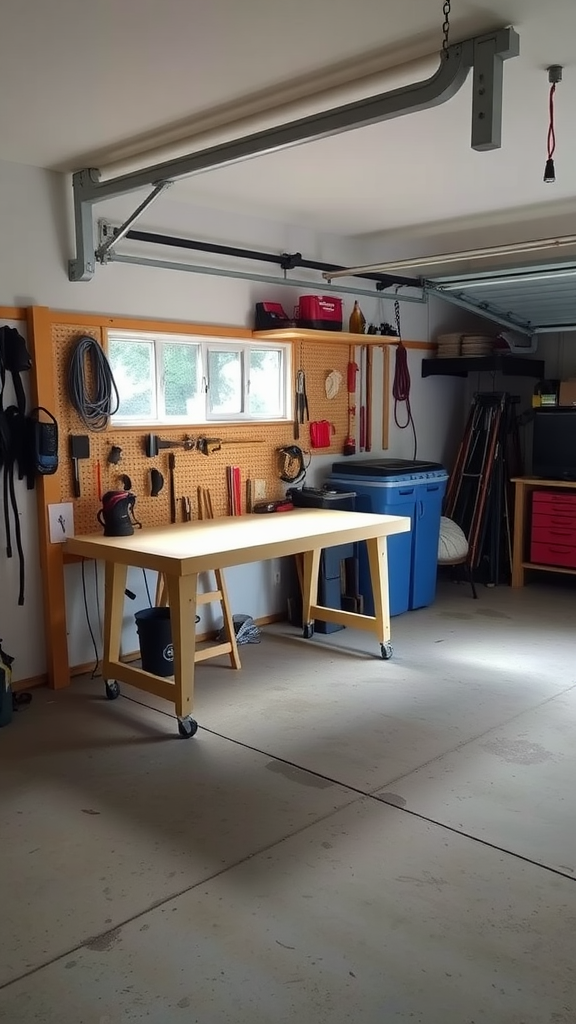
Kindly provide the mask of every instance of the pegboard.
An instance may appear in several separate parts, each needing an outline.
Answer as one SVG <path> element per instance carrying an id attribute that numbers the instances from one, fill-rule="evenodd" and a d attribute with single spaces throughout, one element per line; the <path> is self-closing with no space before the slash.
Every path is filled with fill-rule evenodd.
<path id="1" fill-rule="evenodd" d="M 277 447 L 295 442 L 310 455 L 340 453 L 348 429 L 346 375 L 349 348 L 340 344 L 316 346 L 297 340 L 293 344 L 293 370 L 305 369 L 310 420 L 328 420 L 335 428 L 330 447 L 310 451 L 308 422 L 300 426 L 298 442 L 293 440 L 293 422 L 231 425 L 216 423 L 179 427 L 154 425 L 150 428 L 117 428 L 112 425 L 102 433 L 88 431 L 69 401 L 67 390 L 67 370 L 73 343 L 82 335 L 93 337 L 99 344 L 104 344 L 105 329 L 94 326 L 94 318 L 83 325 L 79 316 L 78 323 L 52 323 L 52 370 L 57 407 L 54 411 L 60 427 L 60 501 L 73 501 L 75 534 L 79 535 L 100 531 L 96 516 L 100 505 L 99 480 L 102 492 L 124 489 L 119 475 L 127 474 L 137 497 L 135 516 L 145 526 L 166 525 L 170 519 L 169 450 L 161 450 L 156 458 L 148 458 L 145 452 L 145 436 L 151 430 L 163 439 L 183 441 L 187 434 L 217 436 L 225 442 L 244 439 L 255 443 L 238 445 L 226 442 L 220 451 L 207 456 L 195 451 L 171 450 L 175 457 L 175 486 L 177 521 L 184 519 L 182 498 L 190 498 L 193 519 L 198 519 L 198 487 L 209 488 L 215 516 L 227 515 L 228 509 L 226 467 L 232 465 L 240 467 L 242 486 L 242 512 L 246 511 L 246 480 L 260 479 L 266 482 L 266 499 L 282 497 L 285 485 L 279 480 Z M 73 465 L 69 455 L 70 434 L 90 435 L 90 458 L 79 462 L 80 498 L 73 497 Z M 333 400 L 326 397 L 325 380 L 332 369 L 343 375 L 339 391 Z M 165 480 L 158 497 L 151 497 L 150 471 L 157 468 Z M 107 459 L 113 444 L 123 449 L 119 464 L 111 465 Z M 140 331 L 148 330 L 146 321 L 142 321 Z"/>
<path id="2" fill-rule="evenodd" d="M 293 346 L 293 354 L 295 369 L 302 368 L 305 372 L 310 421 L 328 420 L 334 427 L 330 447 L 315 449 L 310 449 L 310 434 L 308 422 L 300 426 L 300 439 L 297 443 L 302 447 L 311 450 L 311 454 L 341 454 L 344 441 L 348 431 L 348 408 L 347 385 L 348 348 L 340 343 L 316 345 L 308 341 L 296 340 Z M 325 383 L 329 373 L 334 370 L 341 374 L 342 380 L 337 395 L 331 399 L 327 399 Z M 354 420 L 352 419 L 352 431 L 354 428 Z"/>

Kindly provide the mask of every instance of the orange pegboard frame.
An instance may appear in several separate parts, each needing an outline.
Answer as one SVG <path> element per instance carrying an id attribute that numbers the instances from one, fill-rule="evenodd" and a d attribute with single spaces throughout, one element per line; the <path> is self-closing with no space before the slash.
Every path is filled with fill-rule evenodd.
<path id="1" fill-rule="evenodd" d="M 22 307 L 2 306 L 0 304 L 0 320 L 7 320 L 17 322 L 27 321 L 27 309 Z"/>
<path id="2" fill-rule="evenodd" d="M 67 370 L 71 349 L 78 337 L 88 334 L 105 347 L 109 326 L 148 333 L 157 331 L 203 335 L 250 340 L 251 331 L 140 320 L 102 319 L 54 315 L 50 331 L 50 348 L 52 355 L 53 411 L 59 423 L 61 435 L 60 501 L 74 501 L 75 533 L 82 534 L 98 531 L 96 514 L 100 505 L 100 493 L 123 488 L 121 474 L 128 475 L 137 498 L 136 515 L 144 526 L 164 525 L 170 521 L 168 451 L 162 450 L 155 459 L 147 457 L 144 445 L 147 426 L 123 428 L 112 424 L 103 433 L 90 433 L 90 458 L 79 463 L 81 494 L 76 500 L 73 495 L 73 466 L 67 455 L 68 436 L 88 433 L 80 418 L 69 402 L 67 390 Z M 193 518 L 198 517 L 197 500 L 198 487 L 210 488 L 215 515 L 225 515 L 227 511 L 226 466 L 233 464 L 239 467 L 243 483 L 248 479 L 265 480 L 267 498 L 280 497 L 284 489 L 279 478 L 277 448 L 288 443 L 297 443 L 306 451 L 310 451 L 310 431 L 308 422 L 300 426 L 298 442 L 293 442 L 293 420 L 283 422 L 154 426 L 151 430 L 167 440 L 183 440 L 186 434 L 214 434 L 223 439 L 222 450 L 209 456 L 175 449 L 175 485 L 178 519 L 182 518 L 182 499 L 190 498 Z M 319 348 L 297 341 L 293 346 L 293 370 L 305 370 L 310 419 L 326 419 L 334 426 L 330 448 L 317 449 L 313 454 L 340 453 L 347 430 L 346 350 L 336 344 Z M 326 378 L 333 370 L 340 374 L 342 382 L 336 398 L 327 399 Z M 152 468 L 158 469 L 166 481 L 159 495 L 151 497 L 150 472 Z M 122 455 L 119 464 L 110 464 L 108 457 L 112 445 L 122 448 Z M 242 487 L 243 512 L 245 508 L 245 486 Z M 232 441 L 251 442 L 236 445 Z"/>

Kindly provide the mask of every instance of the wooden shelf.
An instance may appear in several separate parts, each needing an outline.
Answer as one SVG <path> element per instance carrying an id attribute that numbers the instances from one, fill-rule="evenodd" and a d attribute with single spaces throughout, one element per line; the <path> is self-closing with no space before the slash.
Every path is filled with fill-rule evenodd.
<path id="1" fill-rule="evenodd" d="M 523 562 L 521 566 L 525 569 L 534 570 L 539 570 L 543 571 L 563 574 L 576 575 L 576 569 L 562 566 L 555 566 L 530 562 Z"/>
<path id="2" fill-rule="evenodd" d="M 341 331 L 328 331 L 291 327 L 282 329 L 261 331 L 253 331 L 252 335 L 255 340 L 297 341 L 312 342 L 320 344 L 336 344 L 360 346 L 370 345 L 381 346 L 398 344 L 398 336 L 373 335 L 352 333 Z M 432 343 L 421 341 L 403 341 L 406 348 L 429 350 L 434 350 L 436 346 Z"/>
<path id="3" fill-rule="evenodd" d="M 576 480 L 553 480 L 526 476 L 524 477 L 517 477 L 511 478 L 511 482 L 518 483 L 528 486 L 532 486 L 536 488 L 555 488 L 576 489 Z"/>
<path id="4" fill-rule="evenodd" d="M 499 372 L 506 376 L 522 376 L 540 379 L 545 376 L 545 365 L 543 360 L 534 360 L 519 356 L 494 354 L 488 356 L 444 358 L 425 359 L 422 363 L 422 377 L 434 375 L 443 375 L 467 377 L 469 372 Z"/>

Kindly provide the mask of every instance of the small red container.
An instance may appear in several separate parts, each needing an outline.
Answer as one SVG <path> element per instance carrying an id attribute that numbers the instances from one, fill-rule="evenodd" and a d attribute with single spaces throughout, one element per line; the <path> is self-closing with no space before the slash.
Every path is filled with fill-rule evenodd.
<path id="1" fill-rule="evenodd" d="M 335 428 L 333 424 L 326 420 L 321 421 L 314 421 L 310 423 L 310 443 L 312 448 L 329 448 L 332 442 L 332 437 L 335 432 Z"/>
<path id="2" fill-rule="evenodd" d="M 336 297 L 328 296 L 305 295 L 299 298 L 299 303 L 295 311 L 295 318 L 298 326 L 302 328 L 337 331 L 342 331 L 342 300 Z"/>

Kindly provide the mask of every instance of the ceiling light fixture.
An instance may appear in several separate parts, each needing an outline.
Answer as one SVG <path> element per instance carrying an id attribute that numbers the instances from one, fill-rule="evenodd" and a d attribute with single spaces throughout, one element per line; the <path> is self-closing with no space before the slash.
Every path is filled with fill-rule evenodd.
<path id="1" fill-rule="evenodd" d="M 562 76 L 563 68 L 559 65 L 553 65 L 548 68 L 548 80 L 550 84 L 549 97 L 549 123 L 547 141 L 547 157 L 543 181 L 546 183 L 554 183 L 556 179 L 554 162 L 553 158 L 556 146 L 555 125 L 555 99 L 556 85 L 562 81 Z"/>

